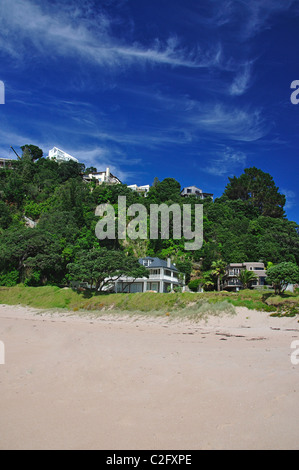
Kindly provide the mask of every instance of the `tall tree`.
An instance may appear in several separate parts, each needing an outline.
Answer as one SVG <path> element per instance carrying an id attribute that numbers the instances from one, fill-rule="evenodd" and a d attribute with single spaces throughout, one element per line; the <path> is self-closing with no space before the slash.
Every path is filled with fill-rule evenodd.
<path id="1" fill-rule="evenodd" d="M 161 203 L 170 201 L 177 202 L 181 202 L 180 192 L 181 194 L 181 187 L 180 183 L 173 178 L 166 178 L 161 182 L 156 182 L 155 186 L 152 186 L 149 191 L 146 199 L 150 202 Z"/>
<path id="2" fill-rule="evenodd" d="M 211 274 L 215 276 L 217 280 L 217 291 L 220 291 L 220 282 L 221 278 L 225 272 L 226 264 L 223 260 L 216 260 L 218 261 L 213 261 L 211 266 L 212 268 Z"/>
<path id="3" fill-rule="evenodd" d="M 244 169 L 244 173 L 239 178 L 235 176 L 233 178 L 229 178 L 229 184 L 225 187 L 224 195 L 233 200 L 240 199 L 257 208 L 261 215 L 280 218 L 284 216 L 284 207 L 286 200 L 285 196 L 279 193 L 278 190 L 271 175 L 255 167 Z"/>
<path id="4" fill-rule="evenodd" d="M 122 276 L 135 277 L 148 277 L 148 272 L 145 267 L 140 265 L 137 259 L 130 256 L 126 256 L 123 251 L 111 250 L 102 247 L 100 248 L 94 248 L 88 251 L 81 251 L 74 262 L 68 264 L 69 277 L 71 281 L 76 281 L 85 282 L 92 286 L 94 286 L 96 290 L 102 290 L 108 285 Z"/>
<path id="5" fill-rule="evenodd" d="M 31 145 L 25 144 L 27 145 L 21 146 L 21 148 L 23 152 L 23 156 L 27 154 L 28 155 L 30 155 L 33 161 L 37 160 L 43 157 L 43 151 L 38 146 L 30 144 Z"/>

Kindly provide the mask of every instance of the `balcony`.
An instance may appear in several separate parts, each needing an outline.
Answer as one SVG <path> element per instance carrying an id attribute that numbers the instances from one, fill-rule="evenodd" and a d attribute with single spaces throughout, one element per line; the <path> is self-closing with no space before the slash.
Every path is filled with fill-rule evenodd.
<path id="1" fill-rule="evenodd" d="M 149 274 L 149 280 L 165 281 L 174 282 L 178 282 L 178 278 L 174 276 L 173 277 L 171 276 L 159 274 Z"/>

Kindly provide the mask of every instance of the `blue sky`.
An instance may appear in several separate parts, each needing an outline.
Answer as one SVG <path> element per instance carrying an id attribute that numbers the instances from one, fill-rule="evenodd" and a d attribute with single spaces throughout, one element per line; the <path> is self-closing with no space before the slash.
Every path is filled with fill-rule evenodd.
<path id="1" fill-rule="evenodd" d="M 152 184 L 154 178 L 174 177 L 183 186 L 194 185 L 217 196 L 221 196 L 230 176 L 238 176 L 248 167 L 255 166 L 272 175 L 276 184 L 287 197 L 286 213 L 289 219 L 299 222 L 298 159 L 299 132 L 299 106 L 291 103 L 291 82 L 299 78 L 298 46 L 299 42 L 299 0 L 293 0 L 66 0 L 1 0 L 0 19 L 0 79 L 5 83 L 5 105 L 0 105 L 0 156 L 14 158 L 10 145 L 17 149 L 26 143 L 40 146 L 46 155 L 53 146 L 61 148 L 87 165 L 92 165 L 101 170 L 107 166 L 126 184 Z"/>

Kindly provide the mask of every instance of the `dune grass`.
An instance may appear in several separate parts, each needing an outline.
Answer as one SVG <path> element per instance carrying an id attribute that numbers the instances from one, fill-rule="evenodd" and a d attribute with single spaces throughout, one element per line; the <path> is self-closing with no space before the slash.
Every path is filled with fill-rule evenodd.
<path id="1" fill-rule="evenodd" d="M 173 318 L 183 317 L 196 318 L 201 318 L 206 315 L 217 315 L 222 312 L 233 313 L 235 307 L 243 306 L 252 309 L 270 312 L 281 316 L 285 314 L 294 315 L 299 314 L 299 294 L 286 293 L 280 297 L 273 293 L 265 291 L 244 290 L 237 293 L 221 292 L 191 293 L 179 293 L 163 294 L 150 292 L 130 294 L 100 294 L 88 291 L 80 292 L 67 288 L 60 288 L 55 286 L 33 287 L 26 287 L 22 284 L 12 287 L 0 287 L 0 303 L 11 305 L 20 305 L 43 309 L 62 309 L 75 312 L 91 312 L 99 314 L 106 313 L 120 313 L 145 315 L 150 313 L 152 316 L 167 315 Z"/>

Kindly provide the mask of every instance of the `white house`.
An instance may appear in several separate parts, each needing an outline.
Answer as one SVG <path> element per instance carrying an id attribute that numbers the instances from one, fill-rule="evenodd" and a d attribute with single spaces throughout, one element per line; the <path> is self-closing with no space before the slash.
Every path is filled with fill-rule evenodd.
<path id="1" fill-rule="evenodd" d="M 135 279 L 126 277 L 121 277 L 115 281 L 113 287 L 115 292 L 120 293 L 122 292 L 129 293 L 152 291 L 163 293 L 169 292 L 178 287 L 183 287 L 185 283 L 184 275 L 178 271 L 178 269 L 172 264 L 170 258 L 166 261 L 155 257 L 145 257 L 138 260 L 140 264 L 141 264 L 147 268 L 149 272 L 149 278 L 139 278 Z"/>
<path id="2" fill-rule="evenodd" d="M 61 150 L 56 147 L 53 147 L 53 149 L 49 150 L 49 153 L 47 157 L 48 159 L 57 161 L 58 163 L 70 161 L 75 161 L 73 162 L 79 163 L 79 161 L 74 157 Z"/>
<path id="3" fill-rule="evenodd" d="M 13 162 L 17 160 L 13 160 L 4 158 L 0 158 L 0 169 L 8 168 L 11 169 L 13 168 Z"/>
<path id="4" fill-rule="evenodd" d="M 83 176 L 83 180 L 87 182 L 89 182 L 94 180 L 99 184 L 105 183 L 112 184 L 121 184 L 121 181 L 115 176 L 110 172 L 110 168 L 106 168 L 106 170 L 105 171 L 95 172 Z"/>
<path id="5" fill-rule="evenodd" d="M 212 198 L 213 200 L 213 194 L 211 193 L 206 193 L 202 191 L 202 190 L 195 186 L 187 186 L 189 187 L 184 187 L 182 191 L 181 192 L 181 196 L 193 196 L 191 195 L 198 197 L 199 199 Z"/>
<path id="6" fill-rule="evenodd" d="M 139 186 L 135 184 L 131 185 L 128 185 L 128 188 L 132 189 L 134 191 L 139 192 L 137 193 L 142 194 L 146 197 L 147 194 L 150 188 L 150 185 L 147 185 Z"/>

